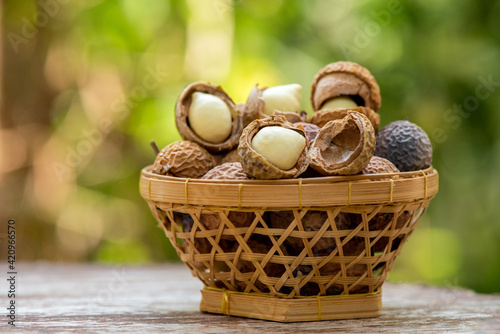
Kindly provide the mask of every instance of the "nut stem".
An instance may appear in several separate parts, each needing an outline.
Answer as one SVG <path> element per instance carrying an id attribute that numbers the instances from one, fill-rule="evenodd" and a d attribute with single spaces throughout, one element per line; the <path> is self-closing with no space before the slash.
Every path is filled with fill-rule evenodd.
<path id="1" fill-rule="evenodd" d="M 154 140 L 150 142 L 150 146 L 151 146 L 155 153 L 155 155 L 157 155 L 161 152 L 160 151 L 155 141 Z"/>

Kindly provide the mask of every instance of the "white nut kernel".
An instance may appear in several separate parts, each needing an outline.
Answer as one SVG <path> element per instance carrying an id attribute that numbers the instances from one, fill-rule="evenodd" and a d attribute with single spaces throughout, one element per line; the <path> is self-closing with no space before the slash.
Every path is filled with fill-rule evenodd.
<path id="1" fill-rule="evenodd" d="M 232 122 L 231 113 L 227 105 L 223 101 L 223 100 L 213 95 L 199 92 L 192 93 L 192 100 L 188 116 L 190 127 L 199 137 L 206 141 L 213 143 L 220 143 L 227 139 L 231 133 L 232 127 Z"/>
<path id="2" fill-rule="evenodd" d="M 322 105 L 321 110 L 343 108 L 355 108 L 359 106 L 350 97 L 346 96 L 338 96 L 327 101 Z"/>
<path id="3" fill-rule="evenodd" d="M 284 85 L 272 87 L 265 89 L 262 93 L 262 97 L 265 101 L 264 110 L 265 115 L 271 115 L 277 110 L 285 112 L 301 112 L 301 96 L 302 87 L 298 84 L 290 84 L 288 85 Z"/>
<path id="4" fill-rule="evenodd" d="M 296 131 L 278 126 L 268 126 L 261 129 L 252 139 L 252 146 L 254 150 L 265 158 L 270 163 L 282 170 L 288 170 L 294 167 L 306 145 L 306 139 Z"/>

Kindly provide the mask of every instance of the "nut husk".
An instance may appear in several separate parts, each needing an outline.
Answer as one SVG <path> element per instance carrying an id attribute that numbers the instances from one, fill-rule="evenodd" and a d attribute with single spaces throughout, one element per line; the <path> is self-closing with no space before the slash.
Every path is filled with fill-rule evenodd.
<path id="1" fill-rule="evenodd" d="M 373 75 L 364 67 L 356 63 L 345 61 L 339 61 L 326 66 L 319 71 L 314 78 L 311 89 L 311 101 L 314 111 L 321 109 L 321 106 L 329 99 L 340 96 L 347 96 L 352 97 L 356 101 L 358 105 L 369 107 L 378 113 L 381 103 L 380 89 Z"/>
<path id="2" fill-rule="evenodd" d="M 311 146 L 317 136 L 319 131 L 319 127 L 316 125 L 311 123 L 305 122 L 296 122 L 292 124 L 297 127 L 302 126 L 306 133 L 307 138 L 309 141 L 309 146 Z"/>
<path id="3" fill-rule="evenodd" d="M 262 88 L 258 88 L 257 84 L 251 91 L 247 99 L 242 118 L 243 120 L 243 127 L 245 127 L 253 121 L 257 119 L 261 119 L 271 117 L 264 113 L 265 100 L 262 97 L 262 92 L 268 88 L 266 87 Z M 275 111 L 273 115 L 280 116 L 284 116 L 288 121 L 292 123 L 299 122 L 305 122 L 307 118 L 307 113 L 304 111 L 297 113 L 293 112 Z"/>
<path id="4" fill-rule="evenodd" d="M 344 118 L 330 121 L 321 128 L 315 141 L 310 150 L 309 156 L 311 157 L 310 166 L 318 172 L 324 175 L 353 175 L 359 173 L 366 167 L 374 153 L 375 147 L 375 136 L 374 129 L 367 117 L 360 113 L 356 112 L 350 112 Z"/>
<path id="5" fill-rule="evenodd" d="M 322 127 L 331 120 L 340 119 L 346 116 L 349 112 L 354 111 L 359 112 L 365 115 L 369 119 L 373 126 L 376 134 L 377 133 L 380 125 L 380 115 L 372 110 L 371 108 L 365 107 L 356 107 L 358 108 L 346 109 L 331 109 L 319 110 L 313 113 L 309 121 L 309 122 L 318 126 Z"/>
<path id="6" fill-rule="evenodd" d="M 362 174 L 370 175 L 371 174 L 376 174 L 395 173 L 399 173 L 398 169 L 393 163 L 388 160 L 384 158 L 380 157 L 373 155 L 375 156 L 372 156 L 367 166 L 362 170 Z"/>
<path id="7" fill-rule="evenodd" d="M 246 180 L 250 179 L 244 171 L 240 162 L 227 162 L 213 168 L 206 173 L 201 179 L 224 180 Z"/>
<path id="8" fill-rule="evenodd" d="M 377 135 L 376 155 L 388 159 L 402 172 L 412 171 L 425 169 L 431 166 L 433 153 L 431 141 L 425 131 L 417 125 L 406 120 L 399 120 L 386 125 Z"/>
<path id="9" fill-rule="evenodd" d="M 245 128 L 240 139 L 238 150 L 240 157 L 242 166 L 246 174 L 257 179 L 270 179 L 293 178 L 298 176 L 306 170 L 309 164 L 309 158 L 307 152 L 308 141 L 304 130 L 295 127 L 282 116 L 271 115 L 267 118 L 255 120 Z M 297 162 L 294 167 L 288 170 L 282 170 L 268 162 L 264 157 L 255 151 L 252 147 L 252 139 L 261 129 L 268 126 L 278 126 L 295 131 L 304 136 L 306 140 L 306 144 Z"/>
<path id="10" fill-rule="evenodd" d="M 208 151 L 212 153 L 219 153 L 223 151 L 228 151 L 234 148 L 238 143 L 243 127 L 241 113 L 241 109 L 235 105 L 233 101 L 221 87 L 202 82 L 198 82 L 190 84 L 186 87 L 177 100 L 175 112 L 176 118 L 176 124 L 181 137 L 185 140 L 193 141 L 203 147 Z M 232 123 L 231 135 L 222 142 L 218 143 L 208 142 L 200 137 L 190 128 L 188 116 L 192 100 L 192 94 L 196 92 L 200 92 L 213 95 L 221 99 L 228 107 L 231 113 Z"/>
<path id="11" fill-rule="evenodd" d="M 188 178 L 197 178 L 201 177 L 214 167 L 215 163 L 215 158 L 203 148 L 199 145 L 190 141 L 179 141 L 168 145 L 159 152 L 153 165 L 152 172 L 157 174 Z"/>

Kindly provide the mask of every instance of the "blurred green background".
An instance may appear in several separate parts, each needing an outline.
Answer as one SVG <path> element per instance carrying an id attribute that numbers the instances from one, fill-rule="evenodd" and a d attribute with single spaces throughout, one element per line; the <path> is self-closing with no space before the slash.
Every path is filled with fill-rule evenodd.
<path id="1" fill-rule="evenodd" d="M 500 203 L 500 1 L 441 0 L 437 1 L 299 1 L 195 0 L 191 1 L 157 0 L 43 0 L 39 1 L 2 1 L 2 105 L 0 122 L 0 218 L 3 223 L 12 217 L 18 222 L 18 260 L 83 261 L 140 263 L 178 260 L 163 232 L 159 229 L 138 191 L 139 171 L 155 159 L 148 142 L 154 138 L 160 147 L 180 138 L 174 124 L 174 107 L 177 97 L 188 83 L 201 80 L 220 84 L 236 102 L 245 102 L 250 89 L 257 83 L 268 86 L 298 82 L 303 86 L 302 107 L 311 113 L 309 98 L 311 80 L 317 71 L 328 63 L 340 60 L 355 61 L 368 68 L 378 80 L 382 92 L 381 125 L 404 118 L 420 125 L 431 137 L 434 148 L 434 166 L 440 171 L 440 191 L 407 244 L 389 277 L 393 281 L 414 281 L 446 286 L 463 286 L 482 292 L 500 292 L 500 211 L 496 211 Z"/>

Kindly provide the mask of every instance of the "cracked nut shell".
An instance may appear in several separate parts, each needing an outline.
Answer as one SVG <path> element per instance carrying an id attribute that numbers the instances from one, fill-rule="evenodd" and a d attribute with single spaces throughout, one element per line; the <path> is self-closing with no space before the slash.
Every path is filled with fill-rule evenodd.
<path id="1" fill-rule="evenodd" d="M 374 129 L 367 117 L 361 113 L 355 112 L 351 112 L 343 118 L 330 121 L 321 128 L 315 141 L 310 150 L 310 166 L 318 172 L 324 175 L 353 175 L 362 171 L 368 164 L 375 150 L 375 136 Z"/>
<path id="2" fill-rule="evenodd" d="M 240 139 L 238 150 L 242 166 L 246 174 L 257 179 L 270 179 L 293 178 L 298 176 L 306 170 L 309 164 L 308 149 L 307 150 L 308 143 L 305 130 L 295 127 L 282 116 L 276 116 L 272 115 L 264 119 L 258 119 L 249 124 L 244 130 Z M 295 131 L 303 136 L 306 140 L 306 144 L 295 165 L 290 170 L 283 170 L 271 164 L 260 154 L 255 151 L 252 147 L 252 139 L 261 129 L 269 126 L 278 126 Z"/>
<path id="3" fill-rule="evenodd" d="M 345 61 L 339 61 L 326 66 L 319 71 L 314 78 L 311 89 L 311 101 L 314 111 L 321 109 L 321 106 L 329 99 L 340 96 L 348 96 L 352 98 L 356 101 L 358 105 L 368 107 L 372 109 L 376 112 L 379 110 L 381 103 L 380 89 L 375 79 L 368 69 L 356 63 Z"/>
<path id="4" fill-rule="evenodd" d="M 202 147 L 194 142 L 188 141 L 179 141 L 170 144 L 161 150 L 157 156 L 152 169 L 152 172 L 157 174 L 164 175 L 188 178 L 200 178 L 215 166 L 215 158 Z"/>
<path id="5" fill-rule="evenodd" d="M 313 113 L 313 114 L 309 120 L 309 122 L 318 126 L 322 127 L 328 122 L 332 120 L 339 119 L 345 117 L 349 112 L 354 111 L 359 112 L 365 115 L 369 119 L 373 126 L 376 134 L 379 128 L 380 122 L 380 115 L 372 110 L 371 108 L 365 107 L 356 107 L 358 108 L 346 109 L 332 109 L 319 110 Z"/>
<path id="6" fill-rule="evenodd" d="M 198 144 L 207 150 L 212 153 L 219 153 L 223 151 L 228 151 L 232 149 L 238 144 L 239 138 L 243 129 L 241 114 L 242 106 L 237 106 L 221 87 L 202 82 L 197 82 L 191 84 L 186 87 L 177 100 L 175 112 L 176 118 L 176 124 L 181 137 L 185 140 L 189 140 Z M 189 111 L 192 100 L 192 93 L 199 92 L 213 95 L 221 99 L 227 106 L 231 114 L 232 124 L 231 132 L 228 138 L 219 143 L 214 143 L 206 141 L 196 134 L 191 128 L 189 124 Z"/>
<path id="7" fill-rule="evenodd" d="M 392 162 L 401 172 L 413 171 L 425 169 L 431 166 L 432 160 L 432 146 L 429 138 L 423 129 L 416 125 L 406 120 L 402 120 L 393 122 L 384 127 L 376 136 L 377 143 L 375 151 L 375 155 L 385 158 Z"/>

